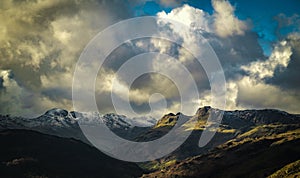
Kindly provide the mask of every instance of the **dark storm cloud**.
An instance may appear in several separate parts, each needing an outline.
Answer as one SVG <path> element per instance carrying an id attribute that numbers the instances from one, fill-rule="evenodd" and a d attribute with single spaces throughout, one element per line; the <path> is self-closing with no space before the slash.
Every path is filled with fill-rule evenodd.
<path id="1" fill-rule="evenodd" d="M 287 67 L 283 70 L 279 68 L 275 69 L 274 77 L 267 80 L 268 83 L 276 85 L 285 90 L 287 90 L 300 91 L 300 41 L 300 36 L 295 34 L 294 35 L 290 35 L 287 39 L 287 41 L 291 44 L 292 50 L 292 54 L 290 58 L 290 61 Z"/>
<path id="2" fill-rule="evenodd" d="M 10 104 L 19 103 L 10 109 L 6 107 L 0 107 L 0 113 L 20 114 L 21 110 L 31 110 L 38 113 L 52 107 L 56 107 L 64 103 L 66 108 L 70 109 L 72 105 L 66 101 L 70 100 L 73 69 L 83 48 L 93 36 L 108 26 L 117 22 L 117 21 L 131 17 L 132 15 L 129 9 L 129 4 L 123 1 L 111 0 L 80 0 L 76 1 L 70 0 L 63 1 L 55 0 L 36 1 L 32 0 L 27 1 L 5 0 L 0 2 L 0 70 L 6 71 L 11 70 L 14 75 L 13 82 L 6 82 L 10 87 L 5 86 L 3 77 L 1 77 L 0 87 L 8 89 L 12 91 L 17 90 L 21 93 L 5 92 L 0 94 L 1 103 L 9 100 Z M 8 95 L 33 95 L 35 96 L 31 98 L 31 104 L 27 105 L 26 97 Z"/>
<path id="3" fill-rule="evenodd" d="M 280 68 L 275 69 L 274 77 L 267 80 L 266 82 L 277 86 L 283 89 L 284 90 L 291 90 L 297 93 L 300 89 L 300 78 L 297 76 L 300 76 L 300 18 L 299 14 L 294 14 L 290 16 L 286 15 L 282 13 L 273 18 L 278 22 L 277 30 L 276 28 L 276 34 L 279 39 L 285 40 L 290 44 L 292 52 L 288 66 L 283 70 Z"/>
<path id="4" fill-rule="evenodd" d="M 86 30 L 86 34 L 80 38 L 83 42 L 77 46 L 77 51 L 73 51 L 73 61 L 76 61 L 81 51 L 80 51 L 92 36 L 110 24 L 115 23 L 118 19 L 127 18 L 131 16 L 125 7 L 127 6 L 121 1 L 82 1 L 77 1 L 70 0 L 66 1 L 45 1 L 41 2 L 31 1 L 4 1 L 2 8 L 3 14 L 1 18 L 4 32 L 3 36 L 0 40 L 1 47 L 0 52 L 2 63 L 0 68 L 4 68 L 12 69 L 16 75 L 16 79 L 25 82 L 24 84 L 29 88 L 31 84 L 36 85 L 41 85 L 37 73 L 51 72 L 52 68 L 49 61 L 60 63 L 60 60 L 67 60 L 59 58 L 62 52 L 73 46 L 65 46 L 60 43 L 59 39 L 55 39 L 55 30 L 52 23 L 61 18 L 70 18 L 70 26 L 77 21 L 84 20 L 88 22 L 81 24 L 81 29 L 65 29 L 73 31 L 77 35 L 76 31 Z M 92 17 L 84 17 L 85 13 Z M 30 75 L 31 80 L 27 79 Z M 94 13 L 88 14 L 89 11 Z M 78 16 L 77 20 L 74 17 Z M 78 33 L 82 35 L 85 33 Z"/>
<path id="5" fill-rule="evenodd" d="M 3 77 L 0 77 L 0 90 L 4 89 L 4 85 L 3 84 L 4 81 Z"/>
<path id="6" fill-rule="evenodd" d="M 239 76 L 245 74 L 240 68 L 240 66 L 245 65 L 249 63 L 258 59 L 267 59 L 263 54 L 261 47 L 258 42 L 258 35 L 255 33 L 250 31 L 246 31 L 244 35 L 240 36 L 233 36 L 225 38 L 220 38 L 216 36 L 207 36 L 211 45 L 216 53 L 221 63 L 227 79 L 230 80 L 234 79 Z"/>
<path id="7" fill-rule="evenodd" d="M 50 89 L 45 89 L 40 93 L 43 95 L 47 96 L 50 100 L 57 101 L 57 102 L 61 101 L 62 98 L 70 100 L 72 99 L 72 93 L 62 88 L 48 88 Z"/>
<path id="8" fill-rule="evenodd" d="M 300 18 L 299 14 L 296 14 L 296 13 L 291 16 L 288 16 L 282 13 L 281 13 L 274 17 L 274 18 L 277 22 L 276 34 L 278 38 L 286 38 L 287 33 L 299 32 L 300 26 Z"/>

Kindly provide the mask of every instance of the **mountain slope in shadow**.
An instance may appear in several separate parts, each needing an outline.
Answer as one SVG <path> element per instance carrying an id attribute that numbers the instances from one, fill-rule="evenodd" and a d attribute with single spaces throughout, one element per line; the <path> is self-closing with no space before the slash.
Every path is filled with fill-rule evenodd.
<path id="1" fill-rule="evenodd" d="M 73 139 L 62 138 L 54 136 L 42 134 L 34 131 L 22 130 L 6 130 L 0 132 L 0 141 L 1 145 L 0 150 L 0 177 L 65 177 L 137 177 L 142 174 L 142 170 L 135 164 L 114 159 L 102 153 L 98 150 L 80 141 Z"/>

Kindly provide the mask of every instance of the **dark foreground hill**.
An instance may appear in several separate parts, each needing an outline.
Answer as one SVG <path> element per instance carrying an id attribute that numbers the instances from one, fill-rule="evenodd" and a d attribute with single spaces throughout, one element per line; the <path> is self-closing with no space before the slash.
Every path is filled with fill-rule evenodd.
<path id="1" fill-rule="evenodd" d="M 1 145 L 0 150 L 0 178 L 11 177 L 45 178 L 48 177 L 62 178 L 71 177 L 132 177 L 138 177 L 142 174 L 142 170 L 135 164 L 121 161 L 112 158 L 102 153 L 96 149 L 80 141 L 73 139 L 62 138 L 43 134 L 34 131 L 22 130 L 8 130 L 0 132 L 0 141 Z"/>

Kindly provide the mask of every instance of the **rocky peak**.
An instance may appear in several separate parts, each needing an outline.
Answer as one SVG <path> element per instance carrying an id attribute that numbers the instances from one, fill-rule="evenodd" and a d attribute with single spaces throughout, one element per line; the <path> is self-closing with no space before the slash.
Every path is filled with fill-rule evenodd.
<path id="1" fill-rule="evenodd" d="M 207 120 L 209 116 L 210 112 L 211 109 L 213 109 L 209 106 L 205 106 L 203 107 L 198 109 L 195 115 L 197 116 L 199 120 Z"/>
<path id="2" fill-rule="evenodd" d="M 47 111 L 46 111 L 44 115 L 51 116 L 59 116 L 64 117 L 68 116 L 69 112 L 67 110 L 56 108 L 52 108 L 54 109 L 51 109 Z"/>
<path id="3" fill-rule="evenodd" d="M 171 113 L 164 115 L 157 123 L 155 127 L 161 127 L 170 126 L 174 126 L 176 123 L 178 119 L 178 117 L 180 113 L 178 113 L 175 115 L 174 113 Z"/>

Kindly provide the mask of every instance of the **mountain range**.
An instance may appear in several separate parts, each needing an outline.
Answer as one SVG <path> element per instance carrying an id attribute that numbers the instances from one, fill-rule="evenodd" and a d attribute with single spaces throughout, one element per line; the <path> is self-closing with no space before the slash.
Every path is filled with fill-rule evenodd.
<path id="1" fill-rule="evenodd" d="M 270 177 L 294 176 L 299 175 L 300 145 L 300 115 L 285 112 L 273 109 L 224 111 L 223 119 L 212 140 L 205 147 L 198 147 L 198 143 L 208 118 L 216 109 L 207 106 L 198 109 L 193 117 L 197 120 L 196 125 L 184 125 L 187 130 L 192 130 L 191 134 L 185 142 L 173 152 L 160 159 L 142 163 L 130 163 L 116 160 L 105 155 L 92 146 L 81 131 L 78 122 L 82 119 L 92 123 L 101 120 L 115 133 L 119 136 L 132 141 L 142 142 L 154 140 L 168 133 L 176 124 L 181 113 L 174 114 L 170 112 L 157 121 L 153 118 L 129 118 L 125 116 L 114 114 L 82 113 L 60 109 L 51 109 L 41 116 L 34 118 L 13 117 L 6 115 L 0 116 L 1 163 L 0 170 L 0 177 L 125 177 L 256 177 Z M 83 174 L 86 170 L 91 174 Z M 79 163 L 74 166 L 75 162 Z"/>

